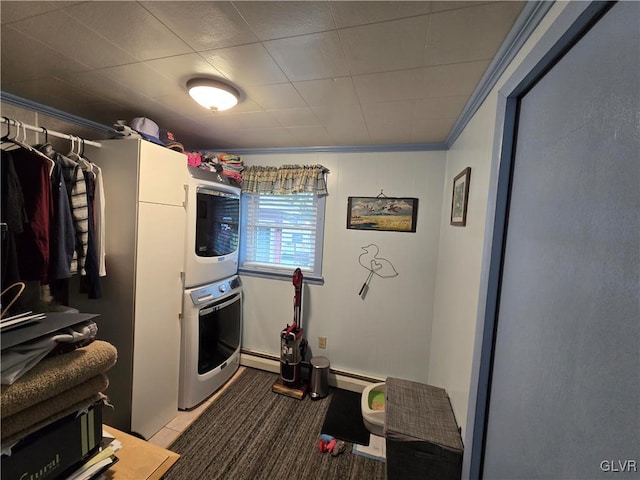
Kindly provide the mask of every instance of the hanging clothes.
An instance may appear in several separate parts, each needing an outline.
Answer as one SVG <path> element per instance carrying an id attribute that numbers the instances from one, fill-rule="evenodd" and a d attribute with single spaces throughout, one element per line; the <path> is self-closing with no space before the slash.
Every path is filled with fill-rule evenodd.
<path id="1" fill-rule="evenodd" d="M 49 242 L 50 234 L 50 228 L 53 216 L 53 202 L 50 175 L 50 170 L 53 165 L 51 161 L 34 150 L 20 147 L 10 151 L 2 151 L 3 173 L 5 163 L 11 158 L 22 191 L 28 223 L 23 225 L 23 233 L 16 236 L 16 249 L 19 260 L 20 278 L 24 280 L 37 280 L 44 284 L 48 284 L 48 277 L 50 254 Z"/>
<path id="2" fill-rule="evenodd" d="M 3 150 L 1 162 L 1 204 L 0 221 L 8 226 L 5 232 L 3 232 L 2 263 L 1 267 L 2 275 L 1 281 L 3 286 L 8 286 L 20 281 L 20 270 L 17 249 L 17 239 L 22 235 L 29 220 L 20 181 L 14 167 L 14 159 L 10 153 Z"/>
<path id="3" fill-rule="evenodd" d="M 50 282 L 71 277 L 71 271 L 70 267 L 75 250 L 75 233 L 69 200 L 60 164 L 56 162 L 51 173 L 52 196 L 54 205 L 53 214 L 53 219 L 50 231 L 50 255 L 49 278 Z"/>
<path id="4" fill-rule="evenodd" d="M 105 203 L 101 169 L 74 152 L 71 156 L 59 154 L 48 142 L 33 148 L 25 143 L 22 134 L 10 138 L 9 131 L 2 139 L 1 180 L 3 237 L 2 260 L 2 285 L 9 285 L 20 282 L 36 287 L 36 283 L 45 286 L 33 289 L 19 301 L 18 310 L 55 311 L 68 301 L 69 278 L 74 274 L 81 274 L 81 284 L 90 298 L 100 298 L 102 294 L 99 277 L 106 274 L 104 248 L 105 242 L 104 213 Z M 43 300 L 43 291 L 48 298 Z"/>
<path id="5" fill-rule="evenodd" d="M 98 268 L 99 276 L 106 276 L 105 249 L 106 239 L 105 234 L 106 230 L 105 225 L 105 200 L 102 171 L 99 167 L 81 154 L 72 152 L 67 155 L 71 160 L 76 161 L 82 170 L 90 174 L 85 180 L 88 186 L 90 177 L 93 186 L 93 190 L 89 196 L 89 203 L 91 207 L 91 211 L 89 217 L 93 230 L 93 241 L 89 240 L 89 245 L 94 244 Z"/>
<path id="6" fill-rule="evenodd" d="M 88 226 L 88 245 L 86 259 L 84 266 L 85 268 L 85 275 L 81 276 L 81 293 L 87 293 L 90 299 L 102 298 L 102 295 L 99 274 L 99 267 L 97 257 L 97 253 L 94 240 L 95 232 L 93 218 L 94 197 L 95 193 L 94 179 L 91 172 L 83 170 L 83 172 L 87 188 L 88 200 L 88 215 L 89 219 Z"/>
<path id="7" fill-rule="evenodd" d="M 70 268 L 72 274 L 75 273 L 85 274 L 84 267 L 88 243 L 88 210 L 86 184 L 83 173 L 77 162 L 72 160 L 66 156 L 56 152 L 50 144 L 43 144 L 38 149 L 60 165 L 66 188 L 72 215 L 75 234 L 75 252 Z"/>
<path id="8" fill-rule="evenodd" d="M 94 172 L 96 176 L 95 181 L 94 218 L 95 228 L 95 242 L 98 258 L 99 276 L 106 276 L 106 228 L 106 220 L 105 211 L 106 203 L 105 194 L 102 171 L 97 165 L 92 164 Z"/>

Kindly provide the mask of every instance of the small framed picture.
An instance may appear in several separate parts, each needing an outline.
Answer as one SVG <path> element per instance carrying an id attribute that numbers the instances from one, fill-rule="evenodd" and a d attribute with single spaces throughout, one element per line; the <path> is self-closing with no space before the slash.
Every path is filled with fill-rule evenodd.
<path id="1" fill-rule="evenodd" d="M 465 226 L 466 224 L 467 210 L 471 167 L 467 167 L 453 179 L 453 184 L 450 225 L 457 226 Z"/>
<path id="2" fill-rule="evenodd" d="M 347 229 L 405 232 L 416 232 L 418 199 L 405 197 L 401 198 L 382 197 L 348 197 L 347 218 Z"/>

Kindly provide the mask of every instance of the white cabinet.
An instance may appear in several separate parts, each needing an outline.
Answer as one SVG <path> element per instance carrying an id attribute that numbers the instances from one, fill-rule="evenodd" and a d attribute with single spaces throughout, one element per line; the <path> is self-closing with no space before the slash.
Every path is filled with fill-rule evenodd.
<path id="1" fill-rule="evenodd" d="M 101 167 L 104 179 L 106 206 L 106 262 L 107 276 L 102 278 L 102 299 L 89 300 L 72 285 L 70 295 L 70 304 L 84 312 L 98 313 L 98 337 L 113 344 L 118 349 L 118 362 L 108 374 L 110 385 L 106 392 L 115 409 L 105 409 L 104 422 L 121 430 L 138 432 L 148 439 L 177 414 L 178 381 L 180 348 L 180 323 L 185 226 L 185 187 L 187 164 L 185 155 L 142 140 L 102 140 L 102 148 L 87 148 L 86 157 Z"/>

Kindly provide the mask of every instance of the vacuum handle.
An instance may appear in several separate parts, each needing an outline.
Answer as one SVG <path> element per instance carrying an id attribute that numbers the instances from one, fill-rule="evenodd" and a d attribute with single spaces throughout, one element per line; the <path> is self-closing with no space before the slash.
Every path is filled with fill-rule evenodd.
<path id="1" fill-rule="evenodd" d="M 301 297 L 303 280 L 303 276 L 302 272 L 300 268 L 296 268 L 293 274 L 292 281 L 295 289 L 294 294 L 294 322 L 296 325 L 301 326 L 300 309 L 301 311 Z"/>

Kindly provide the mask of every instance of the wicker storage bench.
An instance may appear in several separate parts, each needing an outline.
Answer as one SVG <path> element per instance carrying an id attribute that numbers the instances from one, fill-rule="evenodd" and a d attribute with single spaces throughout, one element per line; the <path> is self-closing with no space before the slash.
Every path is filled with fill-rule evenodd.
<path id="1" fill-rule="evenodd" d="M 386 456 L 387 480 L 411 480 L 416 479 L 459 480 L 461 475 L 463 444 L 448 396 L 444 389 L 406 380 L 388 377 L 386 381 L 386 410 L 384 430 L 386 441 Z"/>

